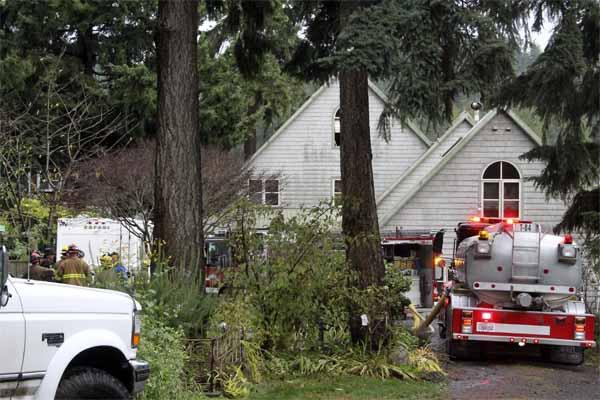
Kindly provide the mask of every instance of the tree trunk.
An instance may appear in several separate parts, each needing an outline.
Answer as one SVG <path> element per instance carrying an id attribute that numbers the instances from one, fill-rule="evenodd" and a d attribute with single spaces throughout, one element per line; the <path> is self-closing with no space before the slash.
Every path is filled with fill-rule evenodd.
<path id="1" fill-rule="evenodd" d="M 177 0 L 160 0 L 158 11 L 158 136 L 156 152 L 156 192 L 155 237 L 161 241 L 162 248 L 170 258 L 170 264 L 201 275 L 203 260 L 202 204 L 201 181 L 201 155 L 198 114 L 199 104 L 198 94 L 197 49 L 198 17 L 198 0 L 183 1 Z"/>
<path id="2" fill-rule="evenodd" d="M 343 198 L 342 215 L 342 226 L 346 244 L 347 263 L 357 277 L 356 285 L 358 289 L 363 290 L 369 287 L 382 285 L 385 272 L 382 257 L 373 178 L 369 120 L 368 75 L 365 69 L 340 73 L 341 135 L 340 151 L 341 155 L 341 173 Z M 362 327 L 360 316 L 352 314 L 350 324 L 351 335 L 354 342 L 365 341 L 368 329 Z M 372 324 L 378 316 L 367 315 Z M 376 340 L 370 342 L 375 345 Z"/>
<path id="3" fill-rule="evenodd" d="M 244 160 L 246 161 L 253 156 L 257 149 L 257 143 L 256 128 L 257 127 L 253 126 L 247 136 L 244 142 Z M 254 102 L 249 108 L 246 115 L 250 117 L 257 112 L 261 105 L 262 101 L 262 94 L 258 90 L 254 96 Z"/>

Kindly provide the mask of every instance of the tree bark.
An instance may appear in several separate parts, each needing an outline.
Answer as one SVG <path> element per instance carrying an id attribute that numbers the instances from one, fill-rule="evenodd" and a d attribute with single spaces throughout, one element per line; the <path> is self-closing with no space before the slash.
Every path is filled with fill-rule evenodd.
<path id="1" fill-rule="evenodd" d="M 247 161 L 253 156 L 257 149 L 256 127 L 252 127 L 246 138 L 244 142 L 244 160 Z M 250 117 L 257 112 L 261 105 L 262 101 L 262 94 L 258 90 L 254 96 L 254 102 L 249 108 L 246 115 Z"/>
<path id="2" fill-rule="evenodd" d="M 342 226 L 346 244 L 346 252 L 347 262 L 352 271 L 356 272 L 357 280 L 354 284 L 362 291 L 370 286 L 379 286 L 383 284 L 385 271 L 382 257 L 373 178 L 369 118 L 368 85 L 368 75 L 365 69 L 340 72 L 341 133 L 340 150 L 343 201 L 342 210 Z M 350 332 L 354 343 L 366 340 L 367 329 L 361 327 L 360 316 L 353 313 L 351 308 Z M 377 316 L 371 315 L 367 317 L 373 321 Z"/>
<path id="3" fill-rule="evenodd" d="M 195 274 L 201 274 L 203 262 L 202 201 L 201 181 L 201 156 L 198 113 L 199 105 L 199 93 L 197 60 L 198 0 L 160 0 L 158 11 L 158 136 L 156 152 L 156 198 L 155 233 L 172 265 L 189 271 Z"/>

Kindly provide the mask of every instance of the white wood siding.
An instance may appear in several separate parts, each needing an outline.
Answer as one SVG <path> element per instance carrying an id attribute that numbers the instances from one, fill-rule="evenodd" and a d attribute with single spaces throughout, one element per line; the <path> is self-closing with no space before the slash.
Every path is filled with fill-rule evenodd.
<path id="1" fill-rule="evenodd" d="M 277 173 L 281 175 L 282 186 L 280 204 L 286 213 L 304 206 L 313 206 L 324 200 L 330 201 L 332 193 L 332 180 L 340 177 L 340 168 L 339 149 L 333 145 L 333 117 L 339 106 L 339 84 L 333 83 L 327 87 L 252 161 L 251 165 L 257 173 Z M 373 156 L 373 166 L 376 196 L 382 194 L 427 148 L 423 141 L 407 128 L 403 130 L 398 123 L 393 123 L 391 141 L 386 143 L 379 135 L 377 128 L 379 117 L 383 109 L 383 103 L 377 95 L 370 90 L 369 96 L 371 137 Z"/>
<path id="2" fill-rule="evenodd" d="M 393 187 L 392 191 L 384 195 L 385 197 L 379 200 L 378 207 L 378 215 L 381 217 L 388 215 L 423 178 L 439 163 L 443 156 L 457 141 L 465 136 L 472 126 L 467 121 L 463 121 L 445 134 L 429 148 L 423 158 L 402 180 L 397 186 Z"/>
<path id="3" fill-rule="evenodd" d="M 521 219 L 529 219 L 542 224 L 545 229 L 549 230 L 559 222 L 566 208 L 560 200 L 552 199 L 547 202 L 544 194 L 534 188 L 533 184 L 525 178 L 538 175 L 543 168 L 543 164 L 539 162 L 530 163 L 519 160 L 519 156 L 533 147 L 535 143 L 505 114 L 500 112 L 436 175 L 399 211 L 384 225 L 383 230 L 392 230 L 396 227 L 407 229 L 420 229 L 425 228 L 446 229 L 444 244 L 444 253 L 451 256 L 455 229 L 458 222 L 465 221 L 470 215 L 480 215 L 481 183 L 482 171 L 492 162 L 502 160 L 509 161 L 517 167 L 521 175 Z"/>

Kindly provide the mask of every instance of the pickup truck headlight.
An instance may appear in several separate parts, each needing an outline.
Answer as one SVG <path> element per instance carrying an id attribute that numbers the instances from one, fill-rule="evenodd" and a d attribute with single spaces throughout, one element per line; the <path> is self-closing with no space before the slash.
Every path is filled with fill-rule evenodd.
<path id="1" fill-rule="evenodd" d="M 139 312 L 135 309 L 133 313 L 132 333 L 131 342 L 132 348 L 137 348 L 140 342 L 141 330 L 141 318 Z"/>

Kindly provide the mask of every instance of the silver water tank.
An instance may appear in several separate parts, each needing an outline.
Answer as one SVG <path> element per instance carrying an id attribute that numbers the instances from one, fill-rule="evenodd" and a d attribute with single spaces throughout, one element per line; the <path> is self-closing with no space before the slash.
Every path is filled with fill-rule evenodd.
<path id="1" fill-rule="evenodd" d="M 486 227 L 485 233 L 463 240 L 458 247 L 454 264 L 457 280 L 470 289 L 480 301 L 499 307 L 508 308 L 519 308 L 548 310 L 561 308 L 571 297 L 575 296 L 582 283 L 581 255 L 577 246 L 560 236 L 542 233 L 538 224 L 510 224 L 502 223 Z"/>

